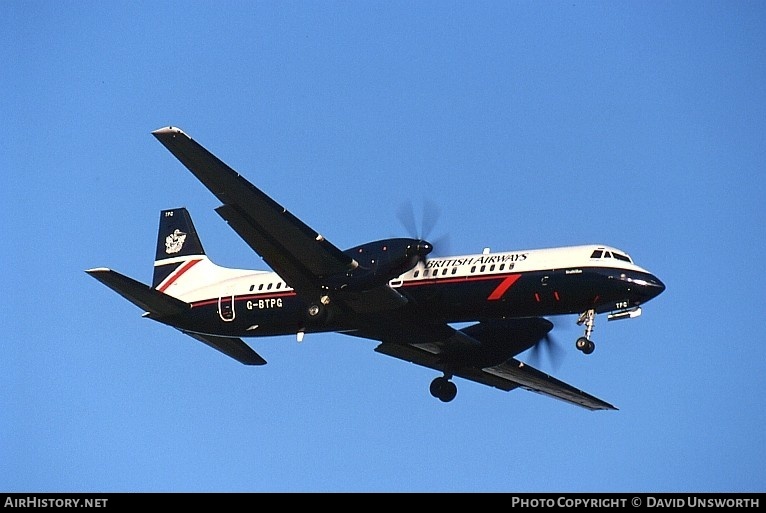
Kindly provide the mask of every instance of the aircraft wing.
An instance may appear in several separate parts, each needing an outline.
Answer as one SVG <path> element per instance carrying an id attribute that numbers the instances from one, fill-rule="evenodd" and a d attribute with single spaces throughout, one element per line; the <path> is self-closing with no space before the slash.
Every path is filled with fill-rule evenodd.
<path id="1" fill-rule="evenodd" d="M 369 324 L 364 329 L 344 334 L 381 341 L 374 351 L 442 372 L 448 371 L 456 376 L 506 391 L 521 388 L 555 398 L 591 410 L 616 410 L 614 406 L 513 358 L 509 358 L 497 364 L 492 355 L 492 348 L 469 335 L 473 330 L 456 330 L 446 324 L 425 324 L 412 319 L 394 319 L 390 317 L 385 324 L 373 325 Z M 544 336 L 550 328 L 546 326 L 535 326 L 540 337 Z M 539 323 L 540 319 L 529 319 L 526 328 L 530 333 L 535 323 Z"/>
<path id="2" fill-rule="evenodd" d="M 166 127 L 153 132 L 154 136 L 204 184 L 223 204 L 217 211 L 252 249 L 293 288 L 299 293 L 314 295 L 319 293 L 317 282 L 323 277 L 347 271 L 357 265 L 354 259 L 332 244 L 268 196 L 178 128 Z"/>
<path id="3" fill-rule="evenodd" d="M 614 406 L 536 369 L 515 359 L 511 359 L 499 365 L 483 369 L 482 372 L 512 382 L 525 389 L 555 398 L 593 410 L 617 410 Z"/>

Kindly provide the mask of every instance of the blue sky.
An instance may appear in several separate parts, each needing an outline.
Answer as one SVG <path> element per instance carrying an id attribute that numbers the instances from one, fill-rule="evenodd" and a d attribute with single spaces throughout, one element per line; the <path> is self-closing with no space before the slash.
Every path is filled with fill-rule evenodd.
<path id="1" fill-rule="evenodd" d="M 0 370 L 0 491 L 254 491 L 517 491 L 765 491 L 766 425 L 763 272 L 766 181 L 766 8 L 762 2 L 493 2 L 313 2 L 61 2 L 24 0 L 0 2 L 0 168 L 2 172 L 2 328 Z M 213 211 L 218 202 L 149 133 L 167 124 L 180 127 L 341 248 L 406 233 L 396 215 L 402 203 L 436 203 L 442 210 L 434 236 L 448 235 L 451 254 L 602 242 L 622 249 L 664 281 L 669 289 L 629 322 L 596 321 L 596 352 L 586 357 L 573 348 L 580 331 L 571 317 L 554 334 L 567 353 L 555 375 L 621 408 L 617 412 L 591 412 L 523 390 L 507 393 L 458 379 L 458 397 L 447 405 L 431 397 L 427 388 L 436 373 L 373 352 L 374 343 L 333 334 L 250 340 L 269 365 L 248 368 L 163 325 L 141 318 L 141 311 L 82 272 L 104 265 L 146 282 L 150 281 L 159 209 L 188 207 L 209 255 L 219 265 L 264 269 L 264 264 Z"/>

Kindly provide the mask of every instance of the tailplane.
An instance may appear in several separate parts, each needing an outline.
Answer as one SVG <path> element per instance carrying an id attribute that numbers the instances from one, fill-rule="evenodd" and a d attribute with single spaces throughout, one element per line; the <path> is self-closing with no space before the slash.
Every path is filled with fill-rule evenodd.
<path id="1" fill-rule="evenodd" d="M 126 276 L 107 268 L 96 268 L 85 271 L 86 272 L 136 305 L 146 311 L 145 316 L 161 322 L 174 326 L 174 322 L 167 322 L 168 318 L 175 317 L 189 311 L 190 305 Z M 181 328 L 176 328 L 184 333 L 198 340 L 246 365 L 263 365 L 267 362 L 240 338 L 233 338 L 199 334 L 187 331 Z"/>
<path id="2" fill-rule="evenodd" d="M 86 272 L 146 312 L 145 316 L 169 325 L 246 365 L 262 365 L 267 362 L 241 339 L 190 332 L 183 328 L 182 318 L 193 306 L 180 298 L 191 290 L 214 283 L 222 275 L 240 274 L 241 270 L 228 270 L 215 265 L 206 256 L 188 211 L 184 208 L 161 211 L 152 285 L 151 287 L 108 268 L 93 268 Z"/>

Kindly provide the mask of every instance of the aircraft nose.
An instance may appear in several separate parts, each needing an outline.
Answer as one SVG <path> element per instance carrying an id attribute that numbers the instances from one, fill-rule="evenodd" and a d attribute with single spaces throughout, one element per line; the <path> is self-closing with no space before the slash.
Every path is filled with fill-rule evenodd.
<path id="1" fill-rule="evenodd" d="M 647 272 L 638 272 L 636 273 L 625 273 L 621 275 L 621 279 L 627 282 L 630 289 L 642 297 L 642 301 L 647 301 L 661 294 L 666 288 L 665 284 L 658 278 L 654 275 Z"/>
<path id="2" fill-rule="evenodd" d="M 666 288 L 665 284 L 658 278 L 654 275 L 650 274 L 644 280 L 645 288 L 646 292 L 653 298 L 661 294 Z"/>

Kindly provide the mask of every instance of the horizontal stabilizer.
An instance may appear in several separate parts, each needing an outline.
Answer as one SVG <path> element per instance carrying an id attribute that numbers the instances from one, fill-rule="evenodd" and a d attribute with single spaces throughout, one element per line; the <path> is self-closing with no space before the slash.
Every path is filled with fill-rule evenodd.
<path id="1" fill-rule="evenodd" d="M 86 272 L 131 302 L 149 313 L 151 317 L 156 319 L 179 314 L 190 309 L 191 305 L 152 288 L 138 281 L 107 268 L 88 269 Z"/>
<path id="2" fill-rule="evenodd" d="M 267 362 L 249 346 L 242 340 L 238 338 L 231 338 L 208 335 L 203 335 L 182 330 L 182 332 L 203 343 L 246 365 L 265 365 Z"/>
<path id="3" fill-rule="evenodd" d="M 88 269 L 86 272 L 137 306 L 149 313 L 149 317 L 159 320 L 165 317 L 180 314 L 190 309 L 190 305 L 122 274 L 107 268 Z M 182 332 L 207 345 L 246 365 L 263 365 L 267 362 L 239 338 L 230 338 L 197 334 L 181 330 Z"/>

